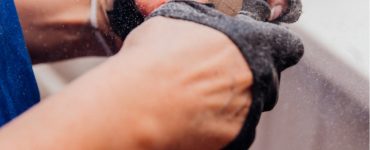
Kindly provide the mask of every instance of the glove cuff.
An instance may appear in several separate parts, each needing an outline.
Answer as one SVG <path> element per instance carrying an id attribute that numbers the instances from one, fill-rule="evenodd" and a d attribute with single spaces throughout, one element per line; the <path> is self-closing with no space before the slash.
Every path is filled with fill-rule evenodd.
<path id="1" fill-rule="evenodd" d="M 111 27 L 114 32 L 123 39 L 127 38 L 126 37 L 131 31 L 132 30 L 143 22 L 145 17 L 144 16 L 140 11 L 137 6 L 135 2 L 135 0 L 115 0 L 113 6 L 113 10 L 109 11 L 107 11 L 107 16 L 108 16 Z"/>

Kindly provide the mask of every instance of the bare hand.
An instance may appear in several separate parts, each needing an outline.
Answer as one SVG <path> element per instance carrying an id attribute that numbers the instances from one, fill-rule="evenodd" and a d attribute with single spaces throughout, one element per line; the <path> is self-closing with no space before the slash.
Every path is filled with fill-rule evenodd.
<path id="1" fill-rule="evenodd" d="M 141 62 L 140 66 L 144 66 L 141 81 L 144 77 L 146 82 L 150 83 L 156 87 L 147 87 L 147 92 L 142 91 L 148 97 L 163 97 L 163 99 L 156 99 L 152 101 L 146 101 L 145 104 L 150 105 L 151 110 L 159 111 L 150 114 L 158 114 L 152 118 L 159 118 L 161 130 L 160 136 L 155 139 L 161 141 L 167 141 L 158 149 L 171 149 L 184 150 L 188 149 L 197 150 L 206 150 L 221 149 L 235 138 L 240 131 L 250 107 L 252 101 L 252 97 L 250 89 L 253 81 L 252 73 L 246 63 L 237 47 L 222 33 L 204 26 L 189 22 L 165 18 L 158 17 L 149 20 L 145 22 L 131 33 L 126 40 L 123 49 L 118 55 L 120 56 L 136 55 L 132 58 L 140 58 Z M 152 143 L 161 143 L 157 141 Z M 148 95 L 153 92 L 152 96 Z M 142 98 L 145 100 L 149 98 Z"/>

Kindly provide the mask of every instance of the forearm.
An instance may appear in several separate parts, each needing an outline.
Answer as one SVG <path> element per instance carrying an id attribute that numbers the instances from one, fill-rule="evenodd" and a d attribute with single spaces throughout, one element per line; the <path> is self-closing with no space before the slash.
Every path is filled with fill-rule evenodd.
<path id="1" fill-rule="evenodd" d="M 120 39 L 111 32 L 106 19 L 102 6 L 103 2 L 100 0 L 97 15 L 99 29 L 94 29 L 89 22 L 90 12 L 90 0 L 83 0 L 79 1 L 69 0 L 58 0 L 54 1 L 40 0 L 15 0 L 18 12 L 24 33 L 25 38 L 33 63 L 38 63 L 65 59 L 83 56 L 107 56 L 103 46 L 98 40 L 95 34 L 96 31 L 100 32 L 110 48 L 114 51 L 117 51 L 121 43 Z"/>
<path id="2" fill-rule="evenodd" d="M 158 118 L 152 116 L 156 113 L 150 113 L 151 107 L 142 112 L 144 106 L 142 97 L 138 96 L 136 91 L 139 85 L 146 85 L 139 76 L 134 73 L 124 73 L 118 70 L 122 66 L 127 72 L 135 72 L 132 67 L 122 64 L 118 58 L 113 58 L 109 61 L 75 82 L 64 91 L 45 100 L 22 116 L 0 130 L 0 149 L 35 149 L 39 150 L 60 149 L 67 149 L 71 150 L 78 149 L 132 149 L 134 150 L 152 148 L 156 144 L 160 144 L 161 137 L 157 136 L 166 134 L 160 130 L 158 124 Z"/>

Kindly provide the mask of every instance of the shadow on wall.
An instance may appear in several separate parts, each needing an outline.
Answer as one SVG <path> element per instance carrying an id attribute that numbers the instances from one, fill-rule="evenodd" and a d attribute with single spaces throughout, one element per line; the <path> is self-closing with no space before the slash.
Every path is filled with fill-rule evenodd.
<path id="1" fill-rule="evenodd" d="M 339 88 L 330 83 L 316 70 L 307 66 L 302 62 L 297 66 L 287 71 L 283 74 L 279 102 L 275 109 L 271 112 L 265 113 L 262 118 L 258 131 L 257 139 L 252 148 L 252 150 L 321 150 L 369 150 L 369 110 L 368 105 L 363 105 L 353 98 L 349 96 Z"/>

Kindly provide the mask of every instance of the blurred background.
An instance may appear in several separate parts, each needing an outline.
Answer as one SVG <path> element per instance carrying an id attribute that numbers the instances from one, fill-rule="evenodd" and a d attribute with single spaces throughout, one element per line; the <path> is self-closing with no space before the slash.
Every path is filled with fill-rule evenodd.
<path id="1" fill-rule="evenodd" d="M 304 12 L 299 22 L 293 25 L 286 25 L 303 38 L 306 49 L 304 59 L 297 65 L 284 72 L 282 78 L 279 102 L 273 111 L 263 114 L 256 140 L 251 150 L 369 150 L 369 0 L 354 0 L 350 1 L 340 0 L 303 0 Z M 55 63 L 35 65 L 34 67 L 42 97 L 45 97 L 60 90 L 83 73 L 105 61 L 105 58 L 88 57 Z M 213 0 L 218 8 L 230 14 L 237 12 L 241 4 L 241 0 Z"/>

